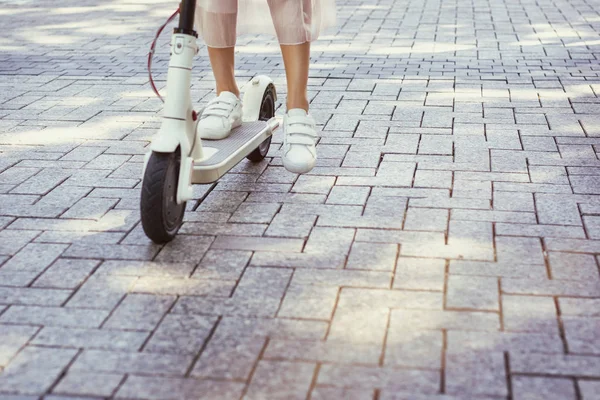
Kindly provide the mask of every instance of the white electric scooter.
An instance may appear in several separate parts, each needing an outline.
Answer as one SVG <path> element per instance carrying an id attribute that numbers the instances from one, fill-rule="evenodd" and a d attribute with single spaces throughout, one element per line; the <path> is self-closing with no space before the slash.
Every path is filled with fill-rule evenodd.
<path id="1" fill-rule="evenodd" d="M 199 49 L 196 41 L 198 36 L 194 28 L 194 17 L 197 0 L 182 0 L 179 9 L 179 25 L 174 30 L 171 42 L 171 54 L 167 78 L 168 95 L 166 99 L 160 130 L 152 139 L 150 150 L 145 157 L 140 205 L 142 226 L 147 236 L 156 243 L 166 243 L 173 239 L 181 226 L 187 202 L 193 198 L 192 183 L 211 183 L 216 181 L 245 157 L 252 161 L 260 161 L 266 156 L 270 146 L 272 133 L 280 125 L 274 117 L 275 111 L 276 91 L 272 80 L 265 76 L 256 76 L 245 91 L 243 102 L 243 124 L 222 140 L 202 142 L 198 136 L 197 127 L 198 115 L 193 109 L 190 96 L 191 75 L 193 59 Z M 150 68 L 156 39 L 148 59 Z M 151 71 L 150 78 L 156 93 L 160 97 L 152 81 Z"/>

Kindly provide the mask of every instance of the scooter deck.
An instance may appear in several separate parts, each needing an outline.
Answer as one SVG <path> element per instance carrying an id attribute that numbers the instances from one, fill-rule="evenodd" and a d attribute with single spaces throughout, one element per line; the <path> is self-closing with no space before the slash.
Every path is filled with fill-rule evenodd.
<path id="1" fill-rule="evenodd" d="M 272 134 L 268 121 L 255 121 L 243 123 L 240 127 L 234 129 L 227 138 L 220 140 L 203 140 L 202 144 L 205 154 L 212 154 L 207 159 L 200 161 L 195 161 L 192 179 L 192 183 L 210 183 L 216 181 L 255 149 Z"/>

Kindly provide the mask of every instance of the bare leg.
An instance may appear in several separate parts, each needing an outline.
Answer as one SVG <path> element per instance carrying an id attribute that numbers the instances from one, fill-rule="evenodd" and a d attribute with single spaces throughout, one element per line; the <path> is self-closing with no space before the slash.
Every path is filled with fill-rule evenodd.
<path id="1" fill-rule="evenodd" d="M 235 60 L 234 55 L 235 49 L 234 47 L 220 48 L 216 48 L 208 47 L 208 51 L 213 73 L 216 81 L 216 85 L 217 95 L 224 91 L 232 92 L 239 97 L 240 93 L 235 78 L 234 70 Z"/>
<path id="2" fill-rule="evenodd" d="M 281 45 L 282 54 L 286 72 L 287 88 L 288 92 L 287 99 L 287 110 L 298 108 L 308 111 L 309 105 L 307 95 L 307 87 L 309 70 L 310 56 L 310 42 L 298 45 Z"/>

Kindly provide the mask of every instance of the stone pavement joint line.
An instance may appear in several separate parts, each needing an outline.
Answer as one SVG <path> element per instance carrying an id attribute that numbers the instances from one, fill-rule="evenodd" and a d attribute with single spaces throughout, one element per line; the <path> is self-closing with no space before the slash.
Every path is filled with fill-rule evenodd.
<path id="1" fill-rule="evenodd" d="M 267 160 L 257 164 L 243 161 L 214 187 L 196 185 L 179 237 L 165 247 L 150 243 L 141 230 L 138 208 L 142 162 L 150 139 L 159 126 L 162 104 L 149 90 L 145 59 L 156 29 L 177 6 L 173 0 L 7 0 L 0 9 L 0 273 L 0 399 L 304 399 L 321 400 L 598 399 L 600 391 L 600 87 L 600 0 L 338 0 L 339 25 L 313 45 L 309 92 L 312 112 L 321 130 L 317 167 L 302 177 L 283 170 L 281 159 L 282 132 L 276 132 Z M 239 39 L 236 73 L 242 86 L 257 73 L 273 76 L 280 96 L 278 116 L 286 99 L 285 77 L 277 44 L 269 37 L 250 36 Z M 215 95 L 205 46 L 194 65 L 192 99 L 199 108 Z M 166 34 L 161 40 L 155 64 L 156 81 L 164 92 L 170 40 Z"/>

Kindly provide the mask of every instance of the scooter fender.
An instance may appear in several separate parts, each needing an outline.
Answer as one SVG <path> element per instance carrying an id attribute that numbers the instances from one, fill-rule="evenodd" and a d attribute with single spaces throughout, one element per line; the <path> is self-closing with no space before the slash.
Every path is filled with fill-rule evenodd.
<path id="1" fill-rule="evenodd" d="M 190 117 L 188 120 L 180 120 L 169 118 L 165 118 L 162 122 L 161 126 L 157 134 L 152 139 L 150 150 L 154 152 L 167 153 L 174 152 L 180 146 L 182 156 L 186 156 L 189 155 L 191 148 L 190 140 L 193 140 L 194 130 L 194 124 Z"/>
<path id="2" fill-rule="evenodd" d="M 267 76 L 263 75 L 260 75 L 253 78 L 245 90 L 245 93 L 243 97 L 243 120 L 246 122 L 250 122 L 257 121 L 259 118 L 261 105 L 264 94 L 268 87 L 272 86 L 275 93 L 275 101 L 277 97 L 273 80 Z"/>
<path id="3" fill-rule="evenodd" d="M 166 153 L 170 153 L 175 151 L 180 144 L 178 138 L 173 135 L 170 136 L 166 135 L 157 135 L 152 141 L 150 148 L 152 152 Z"/>

